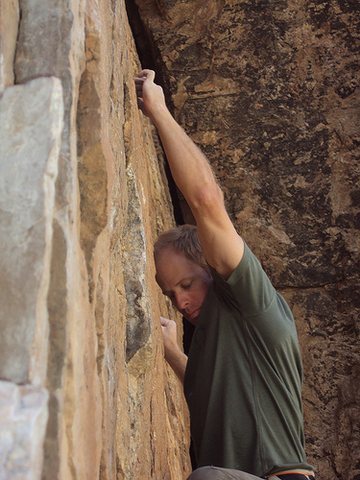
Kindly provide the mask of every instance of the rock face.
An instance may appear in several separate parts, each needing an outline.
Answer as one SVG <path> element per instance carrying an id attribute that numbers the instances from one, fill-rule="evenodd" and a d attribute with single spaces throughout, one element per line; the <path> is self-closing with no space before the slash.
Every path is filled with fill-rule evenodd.
<path id="1" fill-rule="evenodd" d="M 12 478 L 20 478 L 26 480 L 31 480 L 35 478 L 41 478 L 43 455 L 43 445 L 44 433 L 48 416 L 47 409 L 48 394 L 45 389 L 31 385 L 21 386 L 11 382 L 0 381 L 0 428 L 1 434 L 0 439 L 0 478 L 4 480 Z"/>
<path id="2" fill-rule="evenodd" d="M 2 2 L 1 25 L 10 27 L 1 29 L 1 131 L 0 226 L 1 242 L 1 300 L 0 387 L 0 479 L 6 479 L 158 479 L 171 480 L 186 478 L 190 470 L 187 414 L 180 385 L 164 362 L 159 319 L 160 313 L 174 317 L 172 309 L 164 300 L 154 280 L 152 245 L 159 232 L 173 225 L 174 221 L 162 159 L 158 157 L 152 127 L 137 109 L 133 78 L 140 67 L 123 2 L 91 1 L 86 2 L 24 1 L 19 5 L 13 1 Z"/>
<path id="3" fill-rule="evenodd" d="M 206 153 L 223 188 L 230 216 L 292 306 L 297 319 L 305 368 L 304 403 L 308 454 L 321 479 L 359 480 L 360 476 L 359 390 L 360 358 L 358 346 L 359 241 L 355 233 L 359 226 L 358 144 L 359 120 L 356 36 L 359 28 L 356 2 L 345 0 L 318 2 L 311 1 L 149 0 L 123 1 L 6 0 L 1 3 L 0 27 L 0 242 L 1 287 L 0 344 L 0 479 L 89 480 L 182 480 L 190 472 L 187 414 L 180 385 L 163 360 L 159 315 L 175 316 L 155 284 L 152 245 L 158 233 L 174 224 L 163 160 L 152 127 L 137 109 L 133 79 L 140 65 L 128 20 L 129 14 L 143 67 L 155 67 L 176 117 Z M 191 221 L 187 208 L 183 205 L 184 220 Z"/>
<path id="4" fill-rule="evenodd" d="M 14 61 L 19 19 L 19 4 L 18 0 L 8 0 L 1 2 L 0 7 L 0 88 L 0 93 L 2 93 L 4 87 L 14 84 L 14 70 L 13 65 Z"/>
<path id="5" fill-rule="evenodd" d="M 145 51 L 143 63 L 154 64 L 165 86 L 176 117 L 207 155 L 225 193 L 228 210 L 238 229 L 262 261 L 276 286 L 281 289 L 295 312 L 301 340 L 305 370 L 304 402 L 308 459 L 317 469 L 319 479 L 356 480 L 360 475 L 359 451 L 360 383 L 359 324 L 359 235 L 359 107 L 357 67 L 358 60 L 359 5 L 350 1 L 245 1 L 215 0 L 172 1 L 136 0 L 137 9 L 129 1 L 130 15 L 136 27 L 138 46 Z"/>
<path id="6" fill-rule="evenodd" d="M 0 323 L 3 331 L 0 340 L 1 361 L 0 366 L 0 378 L 21 383 L 30 383 L 41 386 L 45 380 L 48 330 L 46 305 L 49 280 L 53 212 L 54 208 L 55 181 L 57 175 L 63 118 L 63 106 L 61 82 L 55 78 L 40 78 L 21 85 L 6 89 L 0 101 L 0 142 L 2 146 L 2 160 L 0 166 L 0 204 L 1 218 L 0 235 L 2 240 L 1 247 L 1 304 Z"/>

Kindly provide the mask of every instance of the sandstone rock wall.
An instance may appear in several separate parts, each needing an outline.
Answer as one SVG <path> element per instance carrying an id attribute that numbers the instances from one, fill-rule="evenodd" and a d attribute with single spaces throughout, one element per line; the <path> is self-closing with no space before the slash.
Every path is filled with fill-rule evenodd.
<path id="1" fill-rule="evenodd" d="M 174 316 L 170 306 L 165 303 L 154 280 L 152 244 L 159 231 L 173 224 L 172 210 L 161 159 L 156 151 L 150 124 L 137 109 L 133 78 L 140 66 L 128 22 L 124 1 L 5 1 L 1 3 L 0 93 L 0 135 L 1 149 L 0 178 L 1 298 L 0 329 L 0 479 L 149 479 L 175 480 L 186 477 L 189 471 L 187 415 L 179 383 L 165 365 L 158 316 L 162 313 Z"/>
<path id="2" fill-rule="evenodd" d="M 274 282 L 286 296 L 296 315 L 302 347 L 305 370 L 304 400 L 308 457 L 316 468 L 319 480 L 354 480 L 360 478 L 360 438 L 359 269 L 359 40 L 359 3 L 347 0 L 312 1 L 308 0 L 213 0 L 136 0 L 128 3 L 137 34 L 136 39 L 141 48 L 155 55 L 155 65 L 165 85 L 176 117 L 206 153 L 225 193 L 228 210 L 238 229 L 261 259 Z"/>

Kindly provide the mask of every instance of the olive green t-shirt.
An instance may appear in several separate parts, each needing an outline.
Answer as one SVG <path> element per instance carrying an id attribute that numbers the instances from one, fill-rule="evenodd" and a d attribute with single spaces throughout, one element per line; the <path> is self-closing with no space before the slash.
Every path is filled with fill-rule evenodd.
<path id="1" fill-rule="evenodd" d="M 276 291 L 251 250 L 245 245 L 244 255 L 239 265 L 226 281 L 213 270 L 213 281 L 203 304 L 191 344 L 185 376 L 184 389 L 191 416 L 191 434 L 198 467 L 208 465 L 237 469 L 259 476 L 278 471 L 283 467 L 312 468 L 306 462 L 304 449 L 303 418 L 301 398 L 302 368 L 295 323 L 288 305 Z"/>

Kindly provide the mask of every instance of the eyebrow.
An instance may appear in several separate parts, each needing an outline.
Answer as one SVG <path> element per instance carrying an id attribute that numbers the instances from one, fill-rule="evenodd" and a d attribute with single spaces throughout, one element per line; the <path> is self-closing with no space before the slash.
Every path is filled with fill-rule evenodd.
<path id="1" fill-rule="evenodd" d="M 182 278 L 179 282 L 175 284 L 175 287 L 182 283 L 183 282 L 187 280 L 192 280 L 193 278 L 193 276 L 189 276 L 189 277 Z M 171 296 L 171 293 L 173 293 L 173 290 L 166 290 L 162 289 L 162 293 L 167 296 Z"/>

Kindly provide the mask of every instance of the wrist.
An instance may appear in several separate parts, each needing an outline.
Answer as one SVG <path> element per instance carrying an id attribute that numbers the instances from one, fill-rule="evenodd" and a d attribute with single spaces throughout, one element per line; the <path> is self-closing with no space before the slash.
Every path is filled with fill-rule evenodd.
<path id="1" fill-rule="evenodd" d="M 175 360 L 184 355 L 184 354 L 180 348 L 177 343 L 167 343 L 169 344 L 165 345 L 165 358 L 169 361 Z"/>
<path id="2" fill-rule="evenodd" d="M 169 119 L 173 119 L 173 118 L 171 114 L 166 105 L 164 105 L 160 104 L 153 108 L 149 114 L 151 120 L 154 124 L 156 128 L 159 128 L 162 124 L 170 122 L 169 121 Z"/>

